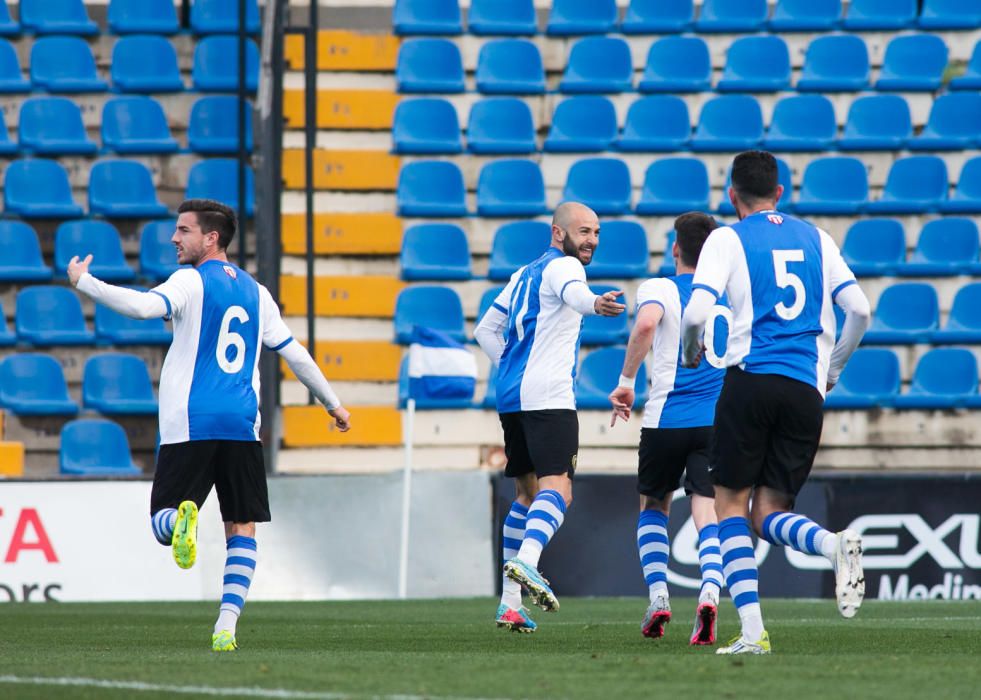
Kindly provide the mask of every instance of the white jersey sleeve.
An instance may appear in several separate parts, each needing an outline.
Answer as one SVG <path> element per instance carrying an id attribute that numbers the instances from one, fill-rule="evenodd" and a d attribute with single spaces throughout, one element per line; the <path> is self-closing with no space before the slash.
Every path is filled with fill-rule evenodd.
<path id="1" fill-rule="evenodd" d="M 283 320 L 278 306 L 265 286 L 260 284 L 258 287 L 259 291 L 260 313 L 262 317 L 262 344 L 276 352 L 288 344 L 293 340 L 291 333 Z"/>
<path id="2" fill-rule="evenodd" d="M 507 315 L 509 312 L 511 298 L 517 282 L 526 266 L 523 266 L 514 272 L 508 282 L 495 299 L 492 306 L 502 313 Z"/>
<path id="3" fill-rule="evenodd" d="M 722 227 L 713 231 L 706 240 L 700 254 L 694 275 L 692 290 L 703 289 L 714 295 L 718 301 L 725 293 L 736 261 L 742 257 L 742 247 L 737 234 L 730 227 Z"/>
<path id="4" fill-rule="evenodd" d="M 203 287 L 200 274 L 195 270 L 190 268 L 183 268 L 174 272 L 165 282 L 150 290 L 150 292 L 161 296 L 166 303 L 167 309 L 166 320 L 173 318 L 180 318 L 186 309 L 193 303 L 200 309 L 203 292 Z"/>
<path id="5" fill-rule="evenodd" d="M 643 307 L 649 304 L 656 304 L 665 310 L 672 291 L 673 283 L 665 278 L 653 278 L 646 281 L 639 286 L 637 291 L 636 310 L 638 311 Z M 677 297 L 676 291 L 673 296 Z"/>
<path id="6" fill-rule="evenodd" d="M 581 262 L 573 256 L 566 255 L 553 261 L 545 267 L 542 276 L 542 286 L 547 289 L 564 303 L 583 315 L 591 315 L 596 313 L 594 308 L 596 295 L 591 292 L 587 284 L 585 270 Z"/>

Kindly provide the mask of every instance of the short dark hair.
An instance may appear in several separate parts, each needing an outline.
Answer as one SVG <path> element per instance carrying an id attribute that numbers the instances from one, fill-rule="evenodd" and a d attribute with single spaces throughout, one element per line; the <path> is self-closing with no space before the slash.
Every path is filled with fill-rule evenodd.
<path id="1" fill-rule="evenodd" d="M 688 267 L 695 267 L 704 244 L 710 233 L 720 226 L 712 216 L 699 212 L 694 211 L 683 214 L 676 219 L 674 225 L 676 236 L 676 241 L 679 247 L 681 262 Z"/>
<path id="2" fill-rule="evenodd" d="M 201 198 L 184 200 L 179 206 L 177 210 L 179 214 L 190 212 L 195 213 L 202 232 L 216 231 L 218 235 L 218 247 L 223 250 L 227 249 L 235 236 L 237 225 L 235 213 L 230 207 L 215 200 Z"/>
<path id="3" fill-rule="evenodd" d="M 731 175 L 731 184 L 741 202 L 749 204 L 761 201 L 776 200 L 776 190 L 779 184 L 777 160 L 769 151 L 751 150 L 738 154 L 733 161 Z"/>

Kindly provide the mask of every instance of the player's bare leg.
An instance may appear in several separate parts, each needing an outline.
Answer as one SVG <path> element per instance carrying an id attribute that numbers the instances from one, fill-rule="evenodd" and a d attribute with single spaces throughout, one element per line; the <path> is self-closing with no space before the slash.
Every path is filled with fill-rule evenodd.
<path id="1" fill-rule="evenodd" d="M 716 515 L 714 499 L 697 494 L 691 494 L 692 518 L 699 534 L 699 560 L 702 579 L 694 625 L 690 641 L 690 645 L 712 645 L 716 640 L 716 624 L 720 594 L 723 582 L 722 558 L 718 536 L 718 519 Z"/>
<path id="2" fill-rule="evenodd" d="M 223 592 L 218 619 L 215 624 L 212 640 L 213 650 L 223 652 L 237 649 L 236 632 L 237 621 L 243 609 L 256 564 L 255 524 L 226 522 L 225 529 L 227 548 L 227 557 L 223 577 Z"/>
<path id="3" fill-rule="evenodd" d="M 502 536 L 502 557 L 505 562 L 517 556 L 525 531 L 528 510 L 538 492 L 538 483 L 534 472 L 515 477 L 515 500 L 505 520 Z M 522 604 L 522 590 L 520 584 L 504 574 L 502 585 L 502 595 L 495 621 L 498 627 L 522 633 L 533 633 L 537 627 Z"/>

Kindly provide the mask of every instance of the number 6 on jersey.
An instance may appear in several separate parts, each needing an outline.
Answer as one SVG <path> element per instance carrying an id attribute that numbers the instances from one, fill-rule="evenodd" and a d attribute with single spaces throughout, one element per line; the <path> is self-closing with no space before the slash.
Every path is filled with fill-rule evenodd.
<path id="1" fill-rule="evenodd" d="M 246 354 L 246 343 L 242 336 L 230 330 L 230 325 L 233 319 L 237 320 L 243 324 L 249 321 L 249 316 L 244 308 L 238 305 L 229 307 L 222 318 L 216 348 L 216 357 L 218 365 L 223 372 L 230 374 L 236 374 L 242 369 Z M 235 347 L 234 359 L 228 360 L 228 347 Z"/>

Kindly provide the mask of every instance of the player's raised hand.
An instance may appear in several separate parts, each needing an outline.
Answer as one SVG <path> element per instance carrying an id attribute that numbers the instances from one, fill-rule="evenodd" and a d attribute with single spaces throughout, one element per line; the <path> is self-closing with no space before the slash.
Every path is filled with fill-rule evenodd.
<path id="1" fill-rule="evenodd" d="M 621 290 L 612 290 L 597 297 L 594 303 L 594 309 L 598 315 L 605 316 L 617 316 L 625 311 L 626 307 L 625 305 L 616 301 L 616 299 L 624 294 Z"/>
<path id="2" fill-rule="evenodd" d="M 350 428 L 350 412 L 342 406 L 337 408 L 328 410 L 328 414 L 335 419 L 337 428 L 342 432 L 347 432 Z"/>
<path id="3" fill-rule="evenodd" d="M 610 427 L 614 427 L 617 418 L 620 417 L 625 423 L 629 420 L 635 397 L 635 393 L 633 389 L 628 387 L 618 387 L 610 393 L 609 398 L 613 408 Z"/>
<path id="4" fill-rule="evenodd" d="M 67 270 L 68 276 L 70 281 L 73 286 L 77 286 L 81 276 L 89 271 L 89 266 L 92 261 L 93 257 L 90 253 L 85 259 L 80 261 L 77 255 L 70 260 Z"/>

